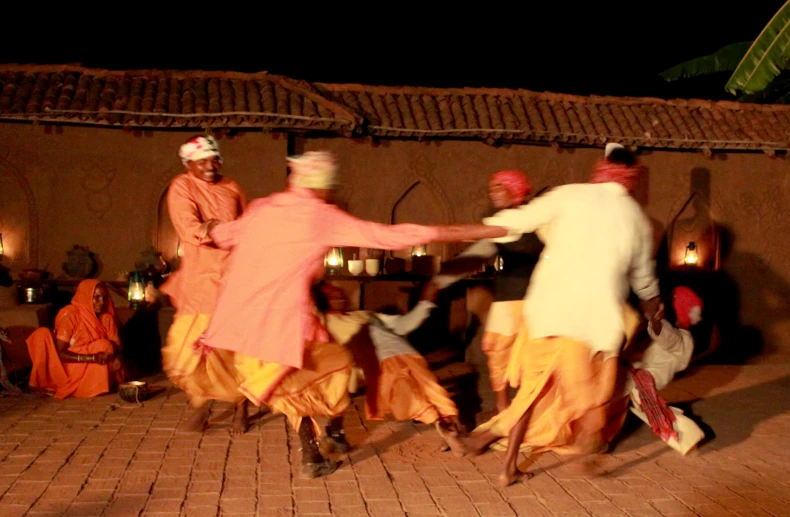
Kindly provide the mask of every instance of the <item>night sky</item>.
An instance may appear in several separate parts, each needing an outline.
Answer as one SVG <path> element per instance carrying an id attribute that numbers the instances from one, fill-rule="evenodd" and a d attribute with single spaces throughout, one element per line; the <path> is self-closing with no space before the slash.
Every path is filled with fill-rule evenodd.
<path id="1" fill-rule="evenodd" d="M 585 95 L 639 96 L 734 99 L 722 89 L 730 74 L 680 83 L 665 83 L 657 73 L 681 61 L 713 52 L 726 44 L 755 39 L 784 1 L 762 0 L 730 4 L 721 0 L 577 2 L 557 0 L 550 2 L 522 2 L 520 9 L 498 2 L 455 3 L 451 9 L 429 11 L 420 4 L 392 3 L 363 4 L 365 11 L 341 5 L 330 14 L 311 12 L 308 8 L 228 20 L 227 13 L 208 14 L 215 23 L 145 15 L 146 20 L 134 23 L 129 16 L 109 16 L 99 25 L 83 19 L 72 27 L 66 22 L 52 29 L 26 25 L 14 26 L 0 34 L 0 63 L 79 63 L 90 68 L 127 69 L 173 69 L 266 71 L 308 81 L 446 87 L 502 87 Z M 243 3 L 227 2 L 237 16 Z"/>

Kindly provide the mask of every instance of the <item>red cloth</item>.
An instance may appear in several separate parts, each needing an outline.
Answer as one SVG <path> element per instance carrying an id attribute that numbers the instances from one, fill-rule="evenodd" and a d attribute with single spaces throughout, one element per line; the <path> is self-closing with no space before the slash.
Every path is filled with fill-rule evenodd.
<path id="1" fill-rule="evenodd" d="M 603 183 L 614 182 L 623 185 L 629 192 L 633 191 L 636 185 L 643 168 L 638 165 L 632 167 L 628 167 L 624 165 L 612 163 L 607 160 L 603 159 L 598 161 L 595 167 L 589 183 Z"/>
<path id="2" fill-rule="evenodd" d="M 679 286 L 674 289 L 673 296 L 673 305 L 676 313 L 678 326 L 687 330 L 691 325 L 690 314 L 695 307 L 703 308 L 703 304 L 701 299 L 694 291 L 687 287 L 683 286 Z"/>
<path id="3" fill-rule="evenodd" d="M 629 370 L 632 375 L 640 400 L 640 405 L 642 410 L 647 416 L 652 432 L 666 441 L 671 438 L 678 439 L 678 433 L 673 429 L 673 424 L 676 420 L 675 416 L 664 399 L 658 395 L 655 385 L 655 381 L 650 372 L 644 369 L 635 369 L 631 366 Z"/>
<path id="4" fill-rule="evenodd" d="M 491 176 L 492 181 L 500 183 L 508 189 L 514 205 L 520 205 L 532 189 L 531 183 L 523 172 L 516 170 L 499 171 Z"/>

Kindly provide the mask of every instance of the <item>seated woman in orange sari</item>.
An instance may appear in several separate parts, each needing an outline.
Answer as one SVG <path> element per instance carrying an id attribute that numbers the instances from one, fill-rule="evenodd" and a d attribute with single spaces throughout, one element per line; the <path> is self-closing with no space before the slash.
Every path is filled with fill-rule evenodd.
<path id="1" fill-rule="evenodd" d="M 60 310 L 56 317 L 54 333 L 47 328 L 42 327 L 33 332 L 26 341 L 33 365 L 29 383 L 31 387 L 53 391 L 56 398 L 63 399 L 69 396 L 88 398 L 109 392 L 114 385 L 123 381 L 120 353 L 121 349 L 114 307 L 106 285 L 97 280 L 84 280 L 79 285 L 70 305 Z"/>

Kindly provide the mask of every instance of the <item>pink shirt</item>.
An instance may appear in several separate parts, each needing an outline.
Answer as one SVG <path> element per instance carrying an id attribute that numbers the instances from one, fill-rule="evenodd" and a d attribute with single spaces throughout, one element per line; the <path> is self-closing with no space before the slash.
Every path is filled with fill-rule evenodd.
<path id="1" fill-rule="evenodd" d="M 323 258 L 332 246 L 354 246 L 381 249 L 397 249 L 430 242 L 438 238 L 438 232 L 433 228 L 412 224 L 387 225 L 361 220 L 315 197 L 309 189 L 289 187 L 289 189 L 252 202 L 241 218 L 215 227 L 210 234 L 217 245 L 224 248 L 233 248 L 224 277 L 225 283 L 204 340 L 211 347 L 229 350 L 265 361 L 298 368 L 302 367 L 306 341 L 325 339 L 326 333 L 314 313 L 310 290 L 311 284 L 323 274 Z"/>

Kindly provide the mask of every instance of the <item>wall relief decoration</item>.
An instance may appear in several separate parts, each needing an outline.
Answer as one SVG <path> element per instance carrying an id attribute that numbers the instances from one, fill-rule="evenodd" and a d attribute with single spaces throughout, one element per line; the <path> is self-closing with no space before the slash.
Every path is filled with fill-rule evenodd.
<path id="1" fill-rule="evenodd" d="M 103 218 L 105 214 L 111 210 L 113 202 L 109 189 L 117 173 L 115 169 L 104 169 L 102 165 L 98 165 L 87 170 L 82 169 L 82 180 L 81 185 L 86 194 L 86 201 L 88 210 L 99 219 Z"/>

